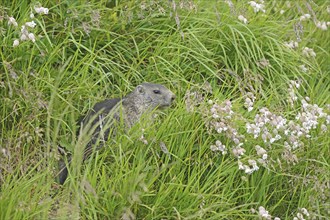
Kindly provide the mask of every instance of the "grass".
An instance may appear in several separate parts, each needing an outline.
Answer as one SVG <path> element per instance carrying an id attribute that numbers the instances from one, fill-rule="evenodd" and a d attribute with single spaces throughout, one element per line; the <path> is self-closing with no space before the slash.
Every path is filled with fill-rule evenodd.
<path id="1" fill-rule="evenodd" d="M 295 116 L 305 112 L 301 102 L 308 95 L 311 104 L 316 104 L 329 116 L 330 91 L 329 70 L 329 30 L 318 29 L 312 19 L 300 22 L 300 15 L 314 12 L 318 21 L 326 21 L 329 17 L 325 1 L 298 1 L 294 3 L 270 2 L 265 4 L 266 13 L 254 13 L 252 7 L 243 2 L 233 2 L 233 8 L 223 1 L 187 1 L 180 6 L 180 1 L 91 1 L 87 2 L 19 1 L 4 1 L 0 9 L 0 43 L 2 47 L 0 54 L 0 149 L 0 219 L 255 219 L 259 216 L 258 207 L 264 206 L 272 218 L 291 219 L 306 208 L 311 216 L 305 218 L 326 219 L 329 214 L 330 143 L 329 126 L 325 121 L 326 116 L 317 118 L 318 125 L 309 132 L 309 136 L 293 134 L 291 138 L 298 138 L 300 145 L 295 149 L 285 147 L 290 137 L 280 133 L 284 138 L 272 143 L 267 143 L 247 132 L 246 123 L 252 123 L 263 107 L 302 126 Z M 77 139 L 89 142 L 87 137 L 77 137 L 77 119 L 84 114 L 97 102 L 110 97 L 122 97 L 140 83 L 145 81 L 164 84 L 177 95 L 176 104 L 159 115 L 151 126 L 143 121 L 127 133 L 123 133 L 108 142 L 104 150 L 93 154 L 92 158 L 82 164 L 80 152 L 85 147 Z M 68 152 L 73 153 L 75 164 L 69 169 L 69 178 L 62 187 L 55 180 L 59 158 L 58 147 L 59 143 Z M 230 132 L 217 133 L 209 123 L 220 120 L 243 136 L 240 140 L 246 152 L 239 158 L 232 153 L 236 146 Z M 268 156 L 266 165 L 258 162 L 259 170 L 246 175 L 238 166 L 238 160 L 245 164 L 260 158 L 255 149 L 256 144 L 265 148 Z M 34 12 L 36 27 L 27 29 L 36 36 L 36 42 L 24 41 L 14 48 L 13 41 L 20 38 L 21 25 L 30 20 L 30 12 Z M 233 114 L 230 119 L 223 117 L 228 113 L 222 112 L 219 119 L 212 118 L 210 100 L 222 106 L 226 100 L 231 100 Z M 301 86 L 292 92 L 298 97 L 292 106 L 288 101 L 290 80 L 297 80 Z M 248 112 L 243 104 L 249 91 L 256 97 L 253 110 Z M 226 156 L 210 149 L 219 139 L 228 149 Z M 295 41 L 298 36 L 301 40 L 297 49 L 284 47 L 284 42 Z M 47 15 L 35 14 L 34 5 L 50 8 Z M 302 56 L 303 47 L 313 48 L 317 57 Z M 8 25 L 10 15 L 16 19 L 18 26 Z M 248 24 L 241 23 L 237 17 L 241 14 L 248 19 Z M 142 127 L 147 144 L 139 140 L 142 134 Z M 301 70 L 301 64 L 308 68 L 307 73 Z M 162 151 L 160 145 L 165 145 L 168 151 Z"/>

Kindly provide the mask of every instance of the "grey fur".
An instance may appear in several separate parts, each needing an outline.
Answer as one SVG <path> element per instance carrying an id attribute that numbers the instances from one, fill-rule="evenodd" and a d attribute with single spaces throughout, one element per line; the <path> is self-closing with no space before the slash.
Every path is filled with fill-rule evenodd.
<path id="1" fill-rule="evenodd" d="M 123 122 L 125 131 L 129 129 L 138 122 L 142 115 L 158 108 L 162 109 L 170 106 L 175 99 L 175 95 L 163 85 L 150 83 L 142 83 L 136 87 L 133 91 L 120 100 L 120 98 L 110 99 L 97 103 L 80 122 L 80 131 L 85 129 L 91 133 L 92 137 L 84 152 L 84 160 L 89 157 L 93 150 L 93 146 L 100 138 L 101 140 L 96 148 L 97 150 L 101 148 L 104 142 L 108 140 L 109 137 L 116 135 L 118 123 Z M 59 181 L 62 185 L 67 178 L 68 170 L 63 160 L 60 165 Z"/>

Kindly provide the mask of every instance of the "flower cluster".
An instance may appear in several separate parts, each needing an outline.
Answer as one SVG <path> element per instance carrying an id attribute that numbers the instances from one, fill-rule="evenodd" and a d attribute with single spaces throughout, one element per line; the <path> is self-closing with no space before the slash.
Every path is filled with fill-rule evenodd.
<path id="1" fill-rule="evenodd" d="M 255 115 L 254 123 L 246 123 L 247 133 L 252 134 L 256 138 L 261 137 L 264 142 L 269 145 L 285 137 L 284 148 L 290 151 L 302 146 L 301 137 L 311 138 L 310 132 L 312 129 L 316 129 L 319 124 L 320 118 L 325 118 L 328 125 L 327 118 L 330 116 L 324 112 L 322 108 L 315 104 L 313 105 L 308 103 L 309 98 L 306 98 L 301 101 L 302 106 L 302 110 L 296 115 L 295 120 L 288 120 L 281 116 L 271 113 L 267 108 L 263 108 L 259 110 L 259 114 Z M 260 156 L 266 153 L 260 147 L 256 147 L 257 153 Z M 327 125 L 323 124 L 322 123 L 321 128 L 324 133 L 327 129 Z M 267 159 L 266 154 L 262 159 Z"/>
<path id="2" fill-rule="evenodd" d="M 193 112 L 196 107 L 197 106 L 198 106 L 204 101 L 204 97 L 203 94 L 197 91 L 195 91 L 187 90 L 184 97 L 186 108 L 188 112 Z"/>
<path id="3" fill-rule="evenodd" d="M 260 109 L 258 114 L 255 115 L 254 123 L 246 123 L 247 134 L 253 134 L 254 138 L 261 138 L 266 145 L 269 146 L 273 143 L 284 138 L 283 158 L 294 163 L 297 162 L 297 158 L 291 151 L 302 145 L 300 138 L 303 137 L 309 137 L 310 130 L 317 127 L 319 118 L 326 118 L 327 114 L 323 112 L 323 110 L 316 105 L 308 104 L 307 99 L 302 101 L 302 111 L 298 113 L 295 119 L 289 121 L 281 115 L 277 115 L 271 112 L 265 107 Z M 254 159 L 249 159 L 245 165 L 240 159 L 247 152 L 242 146 L 245 139 L 244 135 L 240 135 L 230 122 L 234 119 L 235 112 L 233 112 L 231 102 L 227 100 L 221 104 L 215 104 L 211 101 L 208 103 L 212 105 L 210 110 L 211 118 L 208 126 L 219 134 L 224 132 L 225 136 L 236 144 L 231 149 L 232 153 L 238 160 L 238 168 L 247 174 L 251 174 L 259 169 L 258 163 L 264 166 L 267 166 L 268 153 L 266 149 L 258 145 L 255 146 L 256 154 L 260 158 Z M 210 149 L 215 152 L 221 152 L 224 156 L 228 152 L 227 148 L 221 141 L 217 140 L 214 145 L 210 145 Z M 299 88 L 300 84 L 296 81 L 290 81 L 291 87 Z"/>
<path id="4" fill-rule="evenodd" d="M 258 209 L 258 215 L 260 218 L 261 219 L 271 220 L 272 218 L 272 217 L 266 209 L 262 206 L 261 205 Z M 254 208 L 251 208 L 251 211 L 253 214 L 257 212 L 256 211 Z M 280 220 L 280 218 L 278 217 L 274 217 L 274 220 Z"/>
<path id="5" fill-rule="evenodd" d="M 330 26 L 330 22 L 328 22 L 322 21 L 324 22 L 319 21 L 316 23 L 316 27 L 320 29 L 325 31 L 326 29 L 327 31 L 329 24 Z"/>
<path id="6" fill-rule="evenodd" d="M 245 154 L 246 150 L 242 147 L 245 137 L 238 132 L 231 123 L 235 114 L 232 109 L 231 101 L 227 100 L 220 104 L 214 103 L 210 100 L 207 104 L 212 105 L 208 113 L 211 119 L 208 123 L 209 129 L 214 130 L 218 133 L 224 133 L 227 138 L 234 144 L 231 148 L 232 153 L 235 157 L 239 159 Z M 212 151 L 220 151 L 224 156 L 228 152 L 227 148 L 221 141 L 217 140 L 215 144 L 210 146 Z M 246 173 L 251 173 L 256 170 L 256 166 L 251 163 L 251 167 L 247 165 L 245 167 L 242 163 L 240 167 L 246 171 Z"/>
<path id="7" fill-rule="evenodd" d="M 239 20 L 245 24 L 249 23 L 248 22 L 248 21 L 243 15 L 239 15 L 238 18 Z"/>
<path id="8" fill-rule="evenodd" d="M 253 109 L 253 105 L 255 101 L 256 97 L 252 94 L 254 93 L 248 92 L 246 95 L 244 106 L 246 109 L 247 107 L 248 112 L 252 111 Z"/>
<path id="9" fill-rule="evenodd" d="M 245 149 L 241 147 L 243 144 L 244 143 L 241 143 L 239 144 L 235 147 L 232 149 L 232 152 L 235 157 L 239 159 L 244 155 L 246 151 Z"/>
<path id="10" fill-rule="evenodd" d="M 32 22 L 26 22 L 24 26 L 23 24 L 21 28 L 21 34 L 20 39 L 21 41 L 32 40 L 30 41 L 35 42 L 35 38 L 34 34 L 29 32 L 28 27 L 33 28 L 34 28 L 36 24 L 35 24 L 33 20 Z"/>
<path id="11" fill-rule="evenodd" d="M 302 54 L 307 57 L 316 57 L 316 54 L 312 48 L 304 47 L 302 51 Z"/>
<path id="12" fill-rule="evenodd" d="M 264 161 L 266 161 L 268 157 L 267 151 L 263 148 L 258 145 L 256 145 L 255 148 L 256 151 L 258 156 L 261 156 L 261 159 Z"/>
<path id="13" fill-rule="evenodd" d="M 13 47 L 17 47 L 20 43 L 20 41 L 31 41 L 34 43 L 36 40 L 34 33 L 31 32 L 31 30 L 35 28 L 37 24 L 36 25 L 35 21 L 29 21 L 22 25 L 21 28 L 20 33 L 20 37 L 19 39 L 15 39 L 13 43 Z M 36 13 L 41 14 L 48 14 L 49 10 L 48 8 L 40 7 L 34 7 Z M 18 27 L 18 24 L 15 19 L 16 18 L 10 17 L 8 19 L 8 25 L 12 25 L 16 27 Z M 30 16 L 31 19 L 33 19 L 35 14 L 31 13 Z"/>
<path id="14" fill-rule="evenodd" d="M 287 162 L 295 164 L 299 160 L 293 151 L 299 147 L 303 146 L 303 138 L 310 138 L 312 130 L 320 127 L 322 132 L 327 131 L 327 127 L 330 123 L 330 116 L 321 108 L 318 105 L 309 103 L 309 98 L 306 98 L 301 101 L 301 110 L 290 120 L 281 115 L 275 114 L 265 107 L 261 108 L 255 116 L 253 122 L 246 122 L 246 132 L 251 135 L 256 139 L 260 138 L 266 147 L 261 147 L 261 145 L 255 145 L 255 153 L 256 157 L 241 158 L 245 156 L 246 151 L 243 146 L 245 141 L 245 136 L 239 133 L 234 124 L 240 116 L 232 110 L 232 103 L 228 100 L 221 103 L 216 103 L 210 100 L 208 102 L 208 111 L 203 111 L 208 118 L 207 127 L 219 134 L 224 134 L 229 141 L 225 144 L 219 140 L 210 146 L 210 149 L 215 152 L 220 152 L 224 155 L 231 151 L 234 157 L 238 159 L 238 168 L 248 174 L 250 174 L 258 170 L 260 165 L 267 167 L 270 161 L 267 148 L 272 148 L 273 143 L 281 141 L 282 149 L 282 158 Z M 288 103 L 293 104 L 299 100 L 295 90 L 301 87 L 299 80 L 289 80 L 289 96 Z M 253 108 L 253 104 L 255 100 L 253 93 L 247 93 L 244 106 L 250 112 Z M 324 123 L 320 124 L 320 119 L 324 119 Z"/>
<path id="15" fill-rule="evenodd" d="M 311 15 L 309 14 L 305 14 L 300 17 L 300 21 L 305 21 L 310 19 L 311 17 Z"/>
<path id="16" fill-rule="evenodd" d="M 48 8 L 40 7 L 35 6 L 34 8 L 37 14 L 48 14 L 49 13 L 49 9 Z"/>
<path id="17" fill-rule="evenodd" d="M 278 131 L 284 128 L 286 123 L 286 119 L 281 116 L 279 116 L 270 112 L 266 107 L 259 109 L 259 114 L 255 115 L 254 123 L 247 123 L 246 125 L 247 133 L 253 134 L 255 138 L 259 138 L 257 137 L 261 136 L 264 142 L 267 143 L 272 143 L 282 138 L 281 135 L 279 135 Z M 272 129 L 272 131 L 266 126 L 269 125 Z"/>
<path id="18" fill-rule="evenodd" d="M 262 206 L 261 205 L 258 209 L 258 215 L 263 219 L 271 220 L 271 216 L 267 210 Z"/>
<path id="19" fill-rule="evenodd" d="M 315 21 L 315 23 L 316 27 L 322 30 L 326 31 L 328 28 L 329 25 L 330 27 L 330 22 L 320 21 Z M 310 14 L 305 14 L 300 17 L 300 21 L 303 21 L 310 20 L 311 16 Z"/>
<path id="20" fill-rule="evenodd" d="M 225 145 L 224 144 L 223 145 L 221 141 L 217 140 L 215 144 L 216 145 L 212 145 L 211 144 L 210 149 L 215 152 L 218 151 L 220 151 L 222 154 L 223 155 L 227 154 L 227 150 Z"/>
<path id="21" fill-rule="evenodd" d="M 288 103 L 292 106 L 293 106 L 295 102 L 296 102 L 298 98 L 296 94 L 295 89 L 298 89 L 300 86 L 299 81 L 290 80 L 289 82 L 289 86 L 288 91 L 289 96 L 287 100 Z"/>
<path id="22" fill-rule="evenodd" d="M 12 25 L 16 27 L 18 26 L 18 23 L 17 23 L 15 18 L 11 17 L 9 17 L 8 20 L 8 25 Z"/>
<path id="23" fill-rule="evenodd" d="M 234 7 L 234 5 L 232 1 L 230 0 L 225 0 L 225 3 L 230 7 Z"/>
<path id="24" fill-rule="evenodd" d="M 259 166 L 258 168 L 257 163 L 255 160 L 249 159 L 248 161 L 248 165 L 244 165 L 240 160 L 238 160 L 238 164 L 239 170 L 245 170 L 243 171 L 247 174 L 251 174 L 255 171 L 259 170 Z"/>
<path id="25" fill-rule="evenodd" d="M 226 100 L 225 102 L 219 105 L 220 104 L 215 103 L 214 105 L 212 101 L 209 101 L 209 104 L 213 104 L 210 110 L 211 115 L 212 119 L 209 123 L 209 127 L 217 131 L 217 133 L 225 133 L 227 137 L 228 138 L 234 142 L 237 146 L 241 144 L 241 143 L 244 138 L 244 136 L 240 135 L 236 129 L 231 125 L 230 120 L 231 120 L 234 113 L 232 110 L 232 105 L 230 101 Z"/>
<path id="26" fill-rule="evenodd" d="M 306 137 L 310 137 L 309 134 L 311 129 L 316 129 L 316 127 L 318 124 L 318 119 L 320 118 L 324 118 L 328 116 L 327 114 L 322 111 L 324 110 L 315 104 L 313 105 L 308 103 L 309 98 L 305 98 L 307 99 L 302 100 L 302 112 L 297 114 L 296 118 L 301 124 L 301 130 L 305 135 L 306 133 Z"/>
<path id="27" fill-rule="evenodd" d="M 305 65 L 305 64 L 301 65 L 299 67 L 302 72 L 307 72 L 308 70 L 308 69 Z"/>
<path id="28" fill-rule="evenodd" d="M 305 216 L 306 217 L 308 218 L 310 215 L 306 208 L 302 208 L 301 207 L 300 212 L 297 213 L 296 217 L 293 218 L 293 220 L 305 220 Z"/>
<path id="29" fill-rule="evenodd" d="M 289 48 L 292 49 L 294 49 L 298 47 L 298 42 L 294 41 L 289 41 L 291 42 L 284 42 L 284 45 Z"/>
<path id="30" fill-rule="evenodd" d="M 258 1 L 261 3 L 258 3 L 254 1 L 251 1 L 247 3 L 253 8 L 255 13 L 258 13 L 256 12 L 262 11 L 264 14 L 265 12 L 264 6 L 265 7 L 263 3 L 265 2 L 262 0 Z"/>
<path id="31" fill-rule="evenodd" d="M 231 118 L 234 112 L 232 110 L 232 105 L 230 101 L 231 100 L 226 100 L 225 102 L 220 105 L 219 105 L 215 103 L 214 105 L 213 103 L 213 101 L 209 100 L 209 104 L 212 104 L 213 105 L 210 110 L 214 119 L 218 119 L 224 115 L 226 116 L 223 118 L 229 119 Z M 218 133 L 220 133 L 219 131 Z"/>

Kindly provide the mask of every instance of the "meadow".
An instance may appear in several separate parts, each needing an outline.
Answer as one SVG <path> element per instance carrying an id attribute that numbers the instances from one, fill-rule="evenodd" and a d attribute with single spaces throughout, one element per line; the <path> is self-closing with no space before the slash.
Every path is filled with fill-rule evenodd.
<path id="1" fill-rule="evenodd" d="M 125 220 L 146 219 L 329 219 L 330 211 L 330 2 L 321 0 L 275 1 L 194 0 L 129 0 L 53 1 L 3 0 L 0 9 L 0 219 L 121 219 Z M 154 111 L 154 123 L 141 123 L 109 140 L 102 151 L 94 152 L 91 158 L 82 163 L 82 152 L 88 142 L 88 135 L 79 135 L 77 121 L 96 103 L 108 98 L 123 97 L 144 81 L 162 84 L 176 94 L 175 104 L 164 111 Z M 63 155 L 73 155 L 74 161 L 70 167 L 68 179 L 63 186 L 57 182 L 58 164 Z"/>

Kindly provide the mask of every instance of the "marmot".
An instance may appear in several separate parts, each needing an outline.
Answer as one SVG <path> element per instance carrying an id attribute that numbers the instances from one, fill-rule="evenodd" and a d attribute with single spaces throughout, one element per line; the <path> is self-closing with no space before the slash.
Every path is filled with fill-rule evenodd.
<path id="1" fill-rule="evenodd" d="M 122 122 L 125 130 L 129 129 L 136 123 L 137 123 L 143 114 L 150 112 L 156 109 L 162 109 L 170 106 L 175 99 L 175 95 L 163 85 L 150 83 L 142 83 L 136 87 L 133 91 L 121 99 L 119 98 L 109 99 L 95 104 L 95 105 L 83 119 L 79 121 L 81 131 L 87 128 L 91 135 L 91 140 L 87 145 L 84 154 L 83 160 L 87 159 L 91 154 L 93 150 L 93 144 L 100 140 L 95 149 L 100 149 L 105 141 L 107 141 L 109 137 L 116 135 L 116 128 L 120 122 Z M 67 177 L 68 171 L 63 160 L 60 165 L 59 180 L 60 184 L 64 183 Z M 69 164 L 71 160 L 70 157 L 68 160 Z"/>

